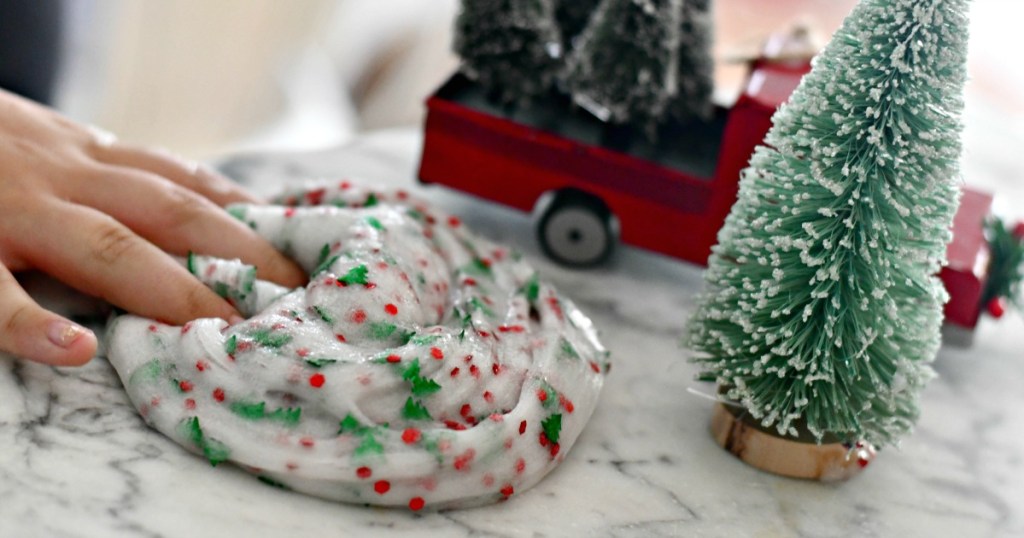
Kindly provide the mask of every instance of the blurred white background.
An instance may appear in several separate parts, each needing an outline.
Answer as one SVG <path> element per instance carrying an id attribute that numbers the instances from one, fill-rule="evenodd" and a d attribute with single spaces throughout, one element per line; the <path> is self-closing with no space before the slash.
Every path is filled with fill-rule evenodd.
<path id="1" fill-rule="evenodd" d="M 451 29 L 458 0 L 236 0 L 77 0 L 71 1 L 65 60 L 57 106 L 77 119 L 105 127 L 127 140 L 161 146 L 188 156 L 200 158 L 246 150 L 309 150 L 341 144 L 363 131 L 421 123 L 424 98 L 458 66 L 450 51 Z M 1024 3 L 1019 0 L 975 0 L 972 7 L 971 82 L 969 87 L 966 173 L 973 184 L 1006 186 L 1006 176 L 1016 174 L 1022 187 L 1005 198 L 1018 201 L 1011 213 L 1022 214 L 1019 202 L 1024 200 L 1024 169 L 1017 156 L 1024 147 L 1024 70 L 1015 54 L 1021 50 L 1018 23 L 1024 19 Z M 718 100 L 732 99 L 743 76 L 743 69 L 724 60 L 756 49 L 766 35 L 805 21 L 825 40 L 854 4 L 855 0 L 716 0 L 715 5 Z"/>

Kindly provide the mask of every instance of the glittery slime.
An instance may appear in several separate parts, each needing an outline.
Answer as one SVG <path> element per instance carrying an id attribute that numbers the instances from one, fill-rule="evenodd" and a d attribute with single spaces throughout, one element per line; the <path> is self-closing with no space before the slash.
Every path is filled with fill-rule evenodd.
<path id="1" fill-rule="evenodd" d="M 310 272 L 309 285 L 292 291 L 258 279 L 256 269 L 238 262 L 190 255 L 189 271 L 237 307 L 248 319 L 232 327 L 217 319 L 197 319 L 179 328 L 128 315 L 114 319 L 108 333 L 108 354 L 131 399 L 149 425 L 215 465 L 229 460 L 254 474 L 265 483 L 339 501 L 407 507 L 413 509 L 469 506 L 501 501 L 536 484 L 564 458 L 594 410 L 609 364 L 589 319 L 547 283 L 517 254 L 475 236 L 458 221 L 411 199 L 406 193 L 373 191 L 345 182 L 285 193 L 274 206 L 235 206 L 229 210 Z"/>

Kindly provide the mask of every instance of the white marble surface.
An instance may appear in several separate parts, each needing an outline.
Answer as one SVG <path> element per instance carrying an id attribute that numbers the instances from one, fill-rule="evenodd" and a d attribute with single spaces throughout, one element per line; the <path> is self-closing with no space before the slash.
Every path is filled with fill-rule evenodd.
<path id="1" fill-rule="evenodd" d="M 940 377 L 924 392 L 924 418 L 899 450 L 885 450 L 863 475 L 842 484 L 823 484 L 780 478 L 752 470 L 717 447 L 707 433 L 712 402 L 686 392 L 713 390 L 692 381 L 694 372 L 677 340 L 701 283 L 700 268 L 632 249 L 621 249 L 606 268 L 580 272 L 564 270 L 540 258 L 528 217 L 433 186 L 423 194 L 487 236 L 514 245 L 530 256 L 545 275 L 593 317 L 613 355 L 613 367 L 596 414 L 563 465 L 536 487 L 498 505 L 462 511 L 419 513 L 336 504 L 268 487 L 230 465 L 214 468 L 146 427 L 130 405 L 112 369 L 102 356 L 80 369 L 56 369 L 0 357 L 0 537 L 353 536 L 811 536 L 950 537 L 1024 536 L 1024 340 L 1024 319 L 1013 313 L 999 323 L 983 321 L 972 349 L 943 347 L 936 364 Z M 371 178 L 385 184 L 412 186 L 420 139 L 409 131 L 375 134 L 343 149 L 314 154 L 238 157 L 224 162 L 228 174 L 254 181 L 266 192 L 274 181 L 315 176 Z"/>

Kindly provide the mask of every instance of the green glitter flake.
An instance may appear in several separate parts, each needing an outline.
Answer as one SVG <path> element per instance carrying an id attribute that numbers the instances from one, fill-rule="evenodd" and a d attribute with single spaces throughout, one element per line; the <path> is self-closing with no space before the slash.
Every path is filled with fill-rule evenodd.
<path id="1" fill-rule="evenodd" d="M 334 263 L 340 259 L 341 255 L 335 255 L 326 259 L 317 265 L 317 266 L 313 271 L 311 276 L 314 277 L 328 270 Z"/>
<path id="2" fill-rule="evenodd" d="M 310 366 L 318 369 L 324 366 L 336 363 L 338 361 L 334 359 L 324 358 L 315 358 L 311 359 L 305 359 L 305 363 Z"/>
<path id="3" fill-rule="evenodd" d="M 372 339 L 377 340 L 384 340 L 392 336 L 397 329 L 397 325 L 386 323 L 374 322 L 367 325 L 367 336 Z"/>
<path id="4" fill-rule="evenodd" d="M 417 346 L 424 346 L 431 345 L 437 341 L 442 337 L 439 335 L 419 335 L 411 338 L 409 342 Z"/>
<path id="5" fill-rule="evenodd" d="M 225 344 L 225 350 L 228 355 L 233 355 L 237 351 L 237 347 L 238 343 L 237 340 L 237 335 L 232 335 Z"/>
<path id="6" fill-rule="evenodd" d="M 363 206 L 369 208 L 378 205 L 379 201 L 375 193 L 370 193 L 367 198 Z"/>
<path id="7" fill-rule="evenodd" d="M 338 279 L 341 282 L 348 285 L 354 285 L 356 284 L 365 285 L 369 283 L 367 276 L 368 276 L 368 269 L 366 265 L 360 265 L 351 269 L 342 277 Z"/>
<path id="8" fill-rule="evenodd" d="M 524 284 L 522 291 L 530 302 L 536 302 L 539 297 L 539 290 L 540 288 L 538 275 L 536 273 Z"/>
<path id="9" fill-rule="evenodd" d="M 436 381 L 426 378 L 421 375 L 421 367 L 418 357 L 408 364 L 402 373 L 402 379 L 411 383 L 411 391 L 414 396 L 426 396 L 438 392 L 442 387 Z"/>
<path id="10" fill-rule="evenodd" d="M 411 397 L 409 397 L 406 402 L 402 411 L 402 417 L 408 420 L 431 420 L 432 418 L 429 412 L 421 402 L 415 400 Z"/>
<path id="11" fill-rule="evenodd" d="M 348 414 L 339 424 L 338 434 L 347 434 L 345 433 L 359 434 L 367 430 L 367 427 L 362 425 L 352 414 Z"/>
<path id="12" fill-rule="evenodd" d="M 269 348 L 278 349 L 291 342 L 293 338 L 292 336 L 283 332 L 274 332 L 268 329 L 258 329 L 249 334 L 254 341 L 258 345 Z"/>
<path id="13" fill-rule="evenodd" d="M 189 272 L 194 276 L 198 276 L 196 266 L 196 257 L 193 251 L 188 251 L 187 256 L 186 265 Z"/>
<path id="14" fill-rule="evenodd" d="M 219 297 L 224 298 L 228 298 L 231 294 L 231 289 L 226 283 L 219 281 L 213 283 L 213 290 Z"/>
<path id="15" fill-rule="evenodd" d="M 368 224 L 375 229 L 379 231 L 385 231 L 386 229 L 379 219 L 371 216 L 365 219 Z"/>
<path id="16" fill-rule="evenodd" d="M 259 481 L 269 486 L 279 489 L 290 491 L 292 489 L 284 484 L 269 477 L 260 475 L 256 477 Z"/>
<path id="17" fill-rule="evenodd" d="M 240 221 L 245 222 L 247 213 L 246 207 L 242 206 L 235 205 L 227 208 L 228 214 Z"/>
<path id="18" fill-rule="evenodd" d="M 559 343 L 560 347 L 560 357 L 579 359 L 580 357 L 578 353 L 572 344 L 565 338 L 561 338 Z"/>
<path id="19" fill-rule="evenodd" d="M 559 412 L 550 416 L 541 422 L 542 428 L 545 435 L 552 443 L 558 443 L 559 441 L 560 433 L 562 425 L 562 416 Z"/>
<path id="20" fill-rule="evenodd" d="M 480 298 L 476 297 L 472 297 L 469 301 L 469 305 L 474 310 L 479 310 L 483 312 L 486 316 L 493 318 L 496 316 L 492 309 L 487 306 Z"/>
<path id="21" fill-rule="evenodd" d="M 244 419 L 252 421 L 265 420 L 269 420 L 279 422 L 287 426 L 295 426 L 300 422 L 301 416 L 301 408 L 280 408 L 268 413 L 266 411 L 266 406 L 264 402 L 255 402 L 257 403 L 239 401 L 231 404 L 230 408 L 235 414 Z"/>
<path id="22" fill-rule="evenodd" d="M 214 467 L 230 458 L 230 450 L 222 443 L 216 440 L 206 437 L 201 427 L 198 417 L 192 417 L 182 422 L 180 428 L 182 435 L 188 438 L 197 449 L 199 449 L 210 463 Z"/>
<path id="23" fill-rule="evenodd" d="M 442 388 L 435 380 L 433 380 L 420 377 L 412 381 L 412 394 L 416 396 L 424 396 L 438 392 Z"/>
<path id="24" fill-rule="evenodd" d="M 317 263 L 317 268 L 323 265 L 330 255 L 330 244 L 324 244 L 319 253 Z"/>
<path id="25" fill-rule="evenodd" d="M 490 265 L 480 258 L 474 258 L 473 261 L 462 268 L 464 272 L 475 275 L 480 276 L 493 277 L 493 273 Z"/>
<path id="26" fill-rule="evenodd" d="M 377 441 L 372 432 L 367 432 L 362 438 L 361 442 L 354 452 L 354 455 L 358 457 L 373 454 L 383 454 L 384 448 L 381 443 Z"/>
<path id="27" fill-rule="evenodd" d="M 154 359 L 145 363 L 134 371 L 131 375 L 128 382 L 128 386 L 136 386 L 142 383 L 150 383 L 155 381 L 163 375 L 164 371 L 163 367 L 158 359 Z"/>
<path id="28" fill-rule="evenodd" d="M 325 322 L 329 324 L 333 324 L 335 320 L 326 310 L 319 306 L 312 306 L 314 312 Z"/>

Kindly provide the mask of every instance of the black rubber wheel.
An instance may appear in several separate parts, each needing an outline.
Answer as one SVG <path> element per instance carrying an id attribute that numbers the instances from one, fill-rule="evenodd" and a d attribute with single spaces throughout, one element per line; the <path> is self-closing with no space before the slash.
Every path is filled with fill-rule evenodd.
<path id="1" fill-rule="evenodd" d="M 603 262 L 611 255 L 618 240 L 617 233 L 617 222 L 609 209 L 599 198 L 577 191 L 563 191 L 558 193 L 542 208 L 537 226 L 537 234 L 541 247 L 547 256 L 562 265 L 573 267 L 588 267 L 597 265 Z"/>

